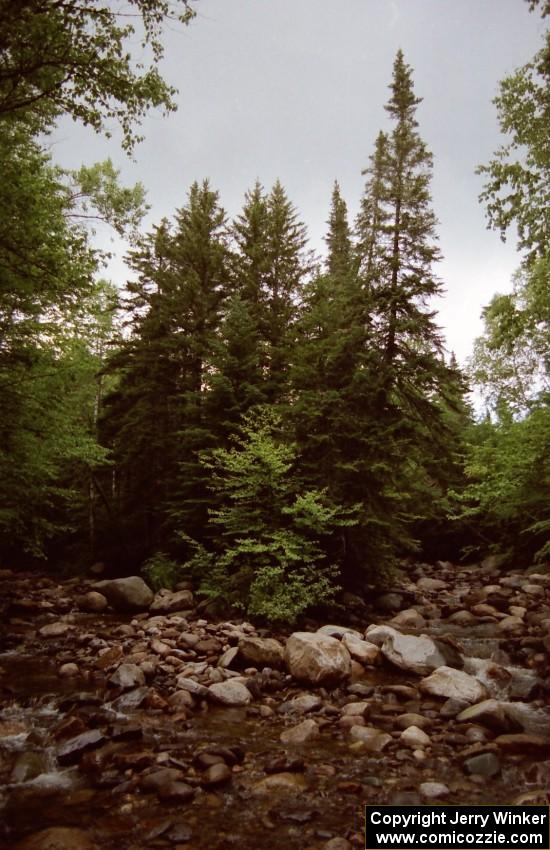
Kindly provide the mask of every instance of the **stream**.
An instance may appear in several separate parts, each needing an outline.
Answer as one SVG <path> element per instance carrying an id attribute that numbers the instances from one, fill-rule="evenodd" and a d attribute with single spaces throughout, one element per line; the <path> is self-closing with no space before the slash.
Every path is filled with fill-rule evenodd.
<path id="1" fill-rule="evenodd" d="M 48 849 L 46 829 L 69 827 L 62 849 L 140 850 L 147 848 L 267 850 L 362 846 L 363 804 L 415 805 L 428 802 L 463 804 L 548 803 L 550 791 L 550 714 L 548 710 L 548 644 L 546 634 L 550 585 L 545 575 L 536 584 L 536 617 L 529 619 L 527 604 L 519 627 L 503 631 L 501 626 L 510 609 L 530 600 L 523 587 L 534 579 L 522 579 L 496 608 L 495 576 L 477 578 L 481 601 L 464 604 L 464 593 L 472 593 L 472 581 L 452 584 L 454 574 L 423 565 L 420 576 L 444 575 L 450 589 L 419 592 L 410 606 L 411 581 L 408 577 L 402 610 L 417 612 L 426 619 L 421 629 L 396 624 L 403 636 L 422 634 L 448 642 L 463 655 L 465 670 L 505 709 L 507 725 L 499 729 L 499 721 L 466 722 L 456 719 L 467 703 L 428 694 L 418 686 L 422 676 L 379 658 L 376 663 L 353 666 L 352 677 L 332 687 L 316 687 L 299 682 L 284 669 L 241 667 L 238 672 L 255 699 L 243 706 L 219 705 L 175 685 L 177 675 L 188 674 L 197 684 L 223 680 L 216 662 L 233 645 L 242 623 L 213 622 L 192 612 L 154 616 L 150 614 L 82 613 L 76 601 L 88 585 L 76 579 L 58 583 L 47 577 L 17 576 L 0 633 L 0 809 L 0 848 Z M 114 684 L 110 677 L 122 660 L 135 661 L 145 672 L 146 683 Z M 358 605 L 350 624 L 363 633 L 372 622 L 393 624 L 392 616 Z M 352 735 L 352 728 L 369 727 L 388 737 L 378 752 Z M 305 721 L 314 719 L 315 735 L 300 742 L 281 741 L 281 734 Z M 428 737 L 428 743 L 405 744 L 402 733 L 410 715 Z M 486 605 L 467 626 L 452 621 L 457 611 L 472 611 Z M 45 638 L 39 631 L 52 622 L 68 626 L 67 632 Z M 361 705 L 361 718 L 346 722 L 346 705 Z M 313 696 L 310 709 L 294 709 L 293 697 Z M 189 634 L 207 642 L 199 653 Z M 108 652 L 121 655 L 101 670 Z M 66 743 L 81 737 L 75 751 Z"/>

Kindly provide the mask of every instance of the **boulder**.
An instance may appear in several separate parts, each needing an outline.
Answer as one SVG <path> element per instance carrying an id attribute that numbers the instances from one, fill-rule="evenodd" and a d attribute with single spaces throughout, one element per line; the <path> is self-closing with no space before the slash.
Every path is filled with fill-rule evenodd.
<path id="1" fill-rule="evenodd" d="M 336 685 L 348 678 L 351 672 L 351 657 L 346 647 L 333 637 L 320 633 L 296 632 L 290 636 L 287 642 L 285 652 L 285 660 L 288 670 L 294 678 L 312 685 Z"/>
<path id="2" fill-rule="evenodd" d="M 284 649 L 281 643 L 275 639 L 271 638 L 262 638 L 245 636 L 239 640 L 238 648 L 240 657 L 246 662 L 251 665 L 259 668 L 266 667 L 272 667 L 277 668 L 282 666 L 284 662 Z"/>
<path id="3" fill-rule="evenodd" d="M 161 592 L 155 596 L 150 608 L 151 613 L 158 614 L 167 614 L 179 611 L 192 609 L 195 605 L 194 597 L 190 590 L 183 590 L 174 592 Z"/>
<path id="4" fill-rule="evenodd" d="M 216 683 L 210 686 L 207 690 L 212 698 L 223 705 L 236 707 L 248 705 L 252 700 L 252 694 L 242 682 L 230 679 L 223 682 Z"/>
<path id="5" fill-rule="evenodd" d="M 395 630 L 394 634 L 388 635 L 381 648 L 382 655 L 391 663 L 401 669 L 421 675 L 425 675 L 438 668 L 445 665 L 447 660 L 434 640 L 425 635 L 405 635 Z"/>
<path id="6" fill-rule="evenodd" d="M 469 703 L 478 703 L 488 696 L 487 690 L 477 679 L 461 670 L 445 666 L 441 666 L 430 675 L 420 682 L 420 690 L 430 695 L 447 699 L 452 698 L 462 700 Z"/>
<path id="7" fill-rule="evenodd" d="M 139 575 L 125 578 L 96 582 L 93 588 L 105 596 L 112 607 L 116 610 L 126 612 L 134 612 L 148 610 L 154 598 L 153 592 Z"/>

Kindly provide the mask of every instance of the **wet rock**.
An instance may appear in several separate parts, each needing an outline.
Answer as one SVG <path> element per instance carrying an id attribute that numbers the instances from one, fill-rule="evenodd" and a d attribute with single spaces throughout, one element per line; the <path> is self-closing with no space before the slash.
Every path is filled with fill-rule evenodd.
<path id="1" fill-rule="evenodd" d="M 495 776 L 500 772 L 501 768 L 500 762 L 497 756 L 492 751 L 469 757 L 464 763 L 465 768 L 470 774 L 474 774 L 489 777 Z"/>
<path id="2" fill-rule="evenodd" d="M 397 627 L 420 629 L 425 627 L 426 623 L 425 619 L 416 609 L 412 608 L 401 611 L 390 620 L 391 624 Z"/>
<path id="3" fill-rule="evenodd" d="M 153 592 L 146 584 L 141 577 L 135 576 L 130 577 L 103 581 L 95 583 L 94 588 L 105 596 L 110 604 L 115 610 L 126 612 L 141 611 L 148 610 L 154 598 Z"/>
<path id="4" fill-rule="evenodd" d="M 297 725 L 282 732 L 280 736 L 281 742 L 286 745 L 299 745 L 303 744 L 312 738 L 318 736 L 319 732 L 319 728 L 316 722 L 311 719 L 306 719 Z"/>
<path id="5" fill-rule="evenodd" d="M 411 749 L 424 748 L 430 744 L 430 738 L 423 730 L 416 726 L 412 725 L 405 729 L 400 736 L 400 740 L 407 746 L 413 748 Z"/>
<path id="6" fill-rule="evenodd" d="M 289 713 L 295 713 L 304 714 L 313 711 L 319 710 L 323 704 L 321 697 L 315 694 L 309 694 L 299 694 L 290 700 L 286 701 L 279 706 L 279 712 L 284 714 Z"/>
<path id="7" fill-rule="evenodd" d="M 64 766 L 77 763 L 83 754 L 88 751 L 99 747 L 107 740 L 102 732 L 96 729 L 93 729 L 69 739 L 59 746 L 57 750 L 57 757 L 59 764 Z"/>
<path id="8" fill-rule="evenodd" d="M 61 720 L 58 725 L 54 728 L 52 733 L 55 740 L 61 740 L 64 738 L 75 737 L 85 731 L 86 727 L 82 718 L 76 715 L 68 715 Z"/>
<path id="9" fill-rule="evenodd" d="M 450 790 L 445 784 L 437 782 L 423 782 L 419 787 L 419 791 L 424 799 L 431 800 L 448 796 L 450 794 Z"/>
<path id="10" fill-rule="evenodd" d="M 95 591 L 91 591 L 78 598 L 77 603 L 80 610 L 90 613 L 101 613 L 108 607 L 108 601 L 104 594 Z"/>
<path id="11" fill-rule="evenodd" d="M 164 793 L 172 783 L 179 781 L 185 776 L 181 770 L 174 768 L 163 768 L 147 774 L 141 778 L 141 786 L 144 791 L 159 794 Z"/>
<path id="12" fill-rule="evenodd" d="M 77 828 L 69 827 L 52 827 L 32 834 L 21 841 L 15 846 L 15 850 L 97 850 L 97 846 L 86 832 Z"/>
<path id="13" fill-rule="evenodd" d="M 72 678 L 78 676 L 80 672 L 78 665 L 72 662 L 62 664 L 58 671 L 58 675 L 62 678 Z"/>
<path id="14" fill-rule="evenodd" d="M 469 611 L 465 610 L 461 610 L 456 612 L 449 616 L 448 621 L 454 624 L 463 626 L 467 626 L 477 622 L 476 617 Z"/>
<path id="15" fill-rule="evenodd" d="M 151 614 L 166 614 L 192 609 L 195 605 L 195 601 L 191 590 L 180 590 L 182 591 L 171 592 L 167 591 L 158 593 L 155 597 L 150 607 Z"/>
<path id="16" fill-rule="evenodd" d="M 509 633 L 518 634 L 525 630 L 525 624 L 522 618 L 515 616 L 508 616 L 498 622 L 498 630 L 508 635 Z"/>
<path id="17" fill-rule="evenodd" d="M 193 832 L 190 826 L 182 822 L 179 822 L 172 825 L 166 835 L 171 842 L 179 844 L 186 844 L 192 839 Z"/>
<path id="18" fill-rule="evenodd" d="M 469 703 L 477 703 L 484 699 L 488 696 L 486 688 L 474 677 L 460 670 L 442 665 L 429 676 L 421 680 L 419 687 L 425 693 L 438 697 L 459 699 Z"/>
<path id="19" fill-rule="evenodd" d="M 285 659 L 287 667 L 292 676 L 300 681 L 304 681 L 313 685 L 336 685 L 349 677 L 351 670 L 351 659 L 348 650 L 336 638 L 320 633 L 296 632 L 290 636 L 287 642 L 285 652 Z"/>
<path id="20" fill-rule="evenodd" d="M 278 668 L 282 666 L 284 661 L 284 649 L 281 643 L 277 640 L 270 638 L 261 638 L 246 636 L 239 640 L 238 648 L 240 657 L 247 663 L 259 668 L 265 667 Z"/>
<path id="21" fill-rule="evenodd" d="M 424 675 L 446 664 L 446 659 L 439 649 L 436 643 L 429 637 L 425 635 L 418 636 L 412 635 L 405 635 L 393 629 L 393 634 L 388 635 L 381 648 L 381 652 L 388 661 L 401 669 L 415 673 L 419 675 Z"/>
<path id="22" fill-rule="evenodd" d="M 391 735 L 373 727 L 353 726 L 350 730 L 350 739 L 354 742 L 361 742 L 362 748 L 370 752 L 381 752 L 392 740 Z"/>
<path id="23" fill-rule="evenodd" d="M 497 732 L 507 732 L 516 730 L 521 728 L 520 724 L 507 714 L 505 705 L 494 699 L 488 699 L 464 709 L 457 717 L 458 722 L 480 723 Z"/>
<path id="24" fill-rule="evenodd" d="M 380 648 L 374 644 L 348 633 L 343 636 L 342 643 L 347 649 L 350 654 L 351 658 L 365 665 L 375 665 L 379 660 L 381 655 Z"/>
<path id="25" fill-rule="evenodd" d="M 200 782 L 203 787 L 215 787 L 226 783 L 232 779 L 232 771 L 225 763 L 220 762 L 209 766 L 202 776 Z"/>
<path id="26" fill-rule="evenodd" d="M 122 663 L 117 669 L 109 678 L 110 683 L 124 690 L 128 690 L 145 685 L 145 676 L 141 668 L 135 664 L 127 663 Z"/>
<path id="27" fill-rule="evenodd" d="M 236 707 L 248 705 L 252 700 L 252 695 L 245 685 L 241 682 L 230 678 L 229 680 L 211 685 L 207 690 L 210 696 L 216 701 L 223 705 Z"/>
<path id="28" fill-rule="evenodd" d="M 308 788 L 308 783 L 306 779 L 302 774 L 285 771 L 285 772 L 271 774 L 254 783 L 251 789 L 252 794 L 260 796 L 282 793 L 286 793 L 290 794 L 303 792 Z"/>
<path id="29" fill-rule="evenodd" d="M 303 772 L 305 769 L 305 764 L 304 759 L 293 755 L 288 755 L 287 753 L 283 753 L 268 760 L 264 766 L 265 772 L 269 774 L 285 772 Z"/>
<path id="30" fill-rule="evenodd" d="M 113 710 L 118 712 L 123 713 L 136 709 L 147 699 L 149 692 L 149 688 L 145 686 L 142 686 L 123 694 L 119 697 L 111 702 L 109 705 Z"/>
<path id="31" fill-rule="evenodd" d="M 72 627 L 70 624 L 62 622 L 55 622 L 46 625 L 39 629 L 39 635 L 43 637 L 49 638 L 62 637 L 66 635 L 71 631 Z"/>

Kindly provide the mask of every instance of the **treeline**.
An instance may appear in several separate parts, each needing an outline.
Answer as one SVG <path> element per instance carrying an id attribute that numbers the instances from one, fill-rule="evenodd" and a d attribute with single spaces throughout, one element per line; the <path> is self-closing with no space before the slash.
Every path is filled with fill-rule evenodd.
<path id="1" fill-rule="evenodd" d="M 433 161 L 418 131 L 412 73 L 400 51 L 395 60 L 387 108 L 388 128 L 377 135 L 367 167 L 359 213 L 353 222 L 336 183 L 328 213 L 325 260 L 321 261 L 309 251 L 306 229 L 280 181 L 266 190 L 259 182 L 246 193 L 241 213 L 230 221 L 209 181 L 194 184 L 174 217 L 142 236 L 137 228 L 145 206 L 142 186 L 124 190 L 109 162 L 71 173 L 53 167 L 37 138 L 64 110 L 99 128 L 100 112 L 87 110 L 86 89 L 60 101 L 48 75 L 26 80 L 23 47 L 21 87 L 28 86 L 28 103 L 11 108 L 9 84 L 0 82 L 6 108 L 0 116 L 0 140 L 7 176 L 0 191 L 1 215 L 0 471 L 3 487 L 0 521 L 2 561 L 11 566 L 46 557 L 53 563 L 79 567 L 101 559 L 120 572 L 144 568 L 153 582 L 168 585 L 188 571 L 206 594 L 271 619 L 292 619 L 311 606 L 332 599 L 338 587 L 356 588 L 390 579 L 393 566 L 406 556 L 455 558 L 499 549 L 526 563 L 547 558 L 550 426 L 547 402 L 549 335 L 547 211 L 529 190 L 537 170 L 542 192 L 547 175 L 544 92 L 548 79 L 548 45 L 533 62 L 503 82 L 499 109 L 504 129 L 517 135 L 487 168 L 485 199 L 493 225 L 504 229 L 517 220 L 526 257 L 512 296 L 498 296 L 486 310 L 486 333 L 476 346 L 469 377 L 485 394 L 488 418 L 476 424 L 466 400 L 466 378 L 444 350 L 432 302 L 442 290 L 436 271 L 439 255 L 429 189 Z M 132 240 L 128 263 L 134 274 L 122 291 L 97 279 L 101 261 L 84 226 L 90 216 L 102 219 Z M 113 89 L 108 57 L 96 84 L 122 104 L 133 88 L 133 119 L 154 101 L 170 106 L 170 91 L 153 71 L 146 84 L 118 67 L 121 83 Z M 50 29 L 52 49 L 65 55 L 74 30 L 51 9 L 31 23 Z M 17 50 L 27 23 L 10 17 L 11 61 L 17 69 Z M 66 4 L 81 25 L 77 37 L 88 39 L 85 15 L 99 4 Z M 144 18 L 156 47 L 164 9 L 158 18 Z M 106 12 L 101 20 L 119 40 L 128 36 Z M 523 197 L 517 174 L 527 147 Z M 530 139 L 521 116 L 532 106 Z M 123 124 L 127 147 L 135 140 L 128 122 Z M 86 56 L 89 45 L 73 43 Z"/>

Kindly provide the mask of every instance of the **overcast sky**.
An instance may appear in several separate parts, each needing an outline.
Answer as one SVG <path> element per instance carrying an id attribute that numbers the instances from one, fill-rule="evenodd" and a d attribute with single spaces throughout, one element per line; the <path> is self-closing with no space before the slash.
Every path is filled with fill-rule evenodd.
<path id="1" fill-rule="evenodd" d="M 309 230 L 312 247 L 322 253 L 333 180 L 338 178 L 353 221 L 364 186 L 361 171 L 368 163 L 375 137 L 386 121 L 384 109 L 396 50 L 401 47 L 414 72 L 415 93 L 424 99 L 417 112 L 419 131 L 434 155 L 433 206 L 440 223 L 440 245 L 445 258 L 438 268 L 447 292 L 437 305 L 449 347 L 464 361 L 470 352 L 473 338 L 481 331 L 480 311 L 496 291 L 506 291 L 519 261 L 513 239 L 504 245 L 497 234 L 486 229 L 484 211 L 476 199 L 483 183 L 474 173 L 477 164 L 487 162 L 502 140 L 492 102 L 499 80 L 530 59 L 542 44 L 543 22 L 522 0 L 212 0 L 197 0 L 197 18 L 186 28 L 173 26 L 165 35 L 166 57 L 162 67 L 163 76 L 179 89 L 178 112 L 166 118 L 151 113 L 142 126 L 146 137 L 130 160 L 121 152 L 116 134 L 110 142 L 66 121 L 54 137 L 53 154 L 66 168 L 111 157 L 126 183 L 143 182 L 152 208 L 144 224 L 147 228 L 185 204 L 188 185 L 207 176 L 220 193 L 221 203 L 232 217 L 241 209 L 244 193 L 258 177 L 267 189 L 279 177 Z M 123 283 L 124 268 L 120 261 L 111 267 L 118 284 Z"/>

